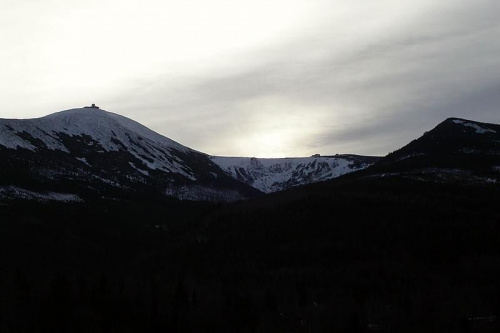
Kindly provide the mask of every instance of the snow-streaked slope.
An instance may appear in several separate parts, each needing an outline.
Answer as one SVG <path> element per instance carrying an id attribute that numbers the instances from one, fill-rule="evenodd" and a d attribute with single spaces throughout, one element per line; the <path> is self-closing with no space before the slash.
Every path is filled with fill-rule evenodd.
<path id="1" fill-rule="evenodd" d="M 457 118 L 448 118 L 431 130 L 425 133 L 419 138 L 411 142 L 405 146 L 389 154 L 378 162 L 365 173 L 375 176 L 394 176 L 438 182 L 485 184 L 500 183 L 500 177 L 495 167 L 500 165 L 500 125 L 478 122 L 470 120 Z"/>
<path id="2" fill-rule="evenodd" d="M 146 167 L 153 170 L 159 169 L 168 172 L 178 173 L 193 180 L 197 179 L 192 171 L 175 155 L 168 154 L 169 151 L 175 150 L 186 153 L 189 149 L 155 132 L 136 122 L 117 114 L 94 108 L 80 108 L 58 112 L 42 118 L 23 120 L 2 120 L 0 124 L 0 145 L 13 149 L 24 148 L 35 152 L 38 147 L 34 145 L 33 139 L 45 145 L 48 150 L 60 150 L 71 154 L 70 148 L 66 146 L 60 134 L 65 134 L 72 137 L 79 136 L 89 136 L 93 140 L 89 144 L 98 144 L 98 149 L 103 152 L 126 150 L 143 162 Z M 23 137 L 23 133 L 29 134 L 30 138 Z M 77 160 L 83 157 L 75 156 Z"/>
<path id="3" fill-rule="evenodd" d="M 497 132 L 493 130 L 479 125 L 478 123 L 464 120 L 460 119 L 455 119 L 454 118 L 453 123 L 458 124 L 472 128 L 479 134 L 491 133 L 495 133 Z"/>
<path id="4" fill-rule="evenodd" d="M 153 192 L 163 195 L 181 197 L 193 200 L 198 196 L 202 200 L 239 200 L 261 193 L 251 187 L 233 179 L 212 162 L 206 154 L 193 150 L 157 133 L 134 121 L 119 115 L 96 108 L 79 108 L 58 112 L 45 117 L 33 119 L 0 119 L 0 185 L 16 186 L 28 190 L 32 189 L 68 193 L 88 192 L 97 193 L 121 191 L 122 195 L 132 192 Z M 186 191 L 191 191 L 193 195 L 186 195 Z"/>
<path id="5" fill-rule="evenodd" d="M 231 157 L 211 157 L 211 160 L 234 178 L 238 180 L 246 183 L 263 192 L 269 193 L 286 189 L 295 186 L 332 179 L 354 171 L 366 168 L 374 162 L 374 158 L 349 155 L 337 155 L 339 156 L 321 157 L 283 158 L 253 158 Z"/>

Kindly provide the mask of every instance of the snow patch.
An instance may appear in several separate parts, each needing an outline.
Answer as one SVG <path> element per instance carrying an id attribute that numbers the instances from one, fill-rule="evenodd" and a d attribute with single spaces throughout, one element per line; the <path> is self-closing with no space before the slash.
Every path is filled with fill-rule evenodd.
<path id="1" fill-rule="evenodd" d="M 464 126 L 470 127 L 474 129 L 475 129 L 476 133 L 480 134 L 491 133 L 496 133 L 496 131 L 492 130 L 491 129 L 482 127 L 474 123 L 469 122 L 457 119 L 452 121 L 456 124 L 460 124 Z"/>
<path id="2" fill-rule="evenodd" d="M 86 159 L 87 158 L 80 158 L 76 157 L 77 160 L 85 164 L 90 167 L 92 167 L 88 162 Z"/>
<path id="3" fill-rule="evenodd" d="M 68 151 L 54 136 L 50 135 L 36 127 L 33 123 L 26 123 L 21 120 L 2 120 L 3 126 L 0 130 L 0 145 L 10 149 L 16 149 L 20 148 L 35 151 L 36 147 L 31 143 L 22 137 L 23 135 L 28 134 L 34 139 L 39 139 L 46 145 L 48 149 L 55 150 L 61 150 L 67 152 Z"/>
<path id="4" fill-rule="evenodd" d="M 149 177 L 150 176 L 149 172 L 141 169 L 137 167 L 134 163 L 130 162 L 129 161 L 129 165 L 136 170 L 145 176 Z"/>

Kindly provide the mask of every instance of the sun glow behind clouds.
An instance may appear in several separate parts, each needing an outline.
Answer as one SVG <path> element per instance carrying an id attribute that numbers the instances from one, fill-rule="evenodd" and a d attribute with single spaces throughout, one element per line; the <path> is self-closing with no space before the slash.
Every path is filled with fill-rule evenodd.
<path id="1" fill-rule="evenodd" d="M 299 156 L 314 154 L 314 150 L 308 151 L 302 150 L 302 146 L 307 143 L 312 133 L 316 132 L 325 125 L 325 120 L 331 116 L 327 109 L 315 108 L 309 105 L 304 105 L 296 101 L 279 96 L 268 96 L 247 101 L 240 111 L 241 117 L 241 123 L 237 128 L 231 129 L 224 136 L 230 136 L 235 139 L 221 146 L 226 151 L 235 156 L 247 156 L 249 151 L 253 152 L 254 157 L 296 157 L 300 148 Z M 310 116 L 304 110 L 309 110 Z"/>

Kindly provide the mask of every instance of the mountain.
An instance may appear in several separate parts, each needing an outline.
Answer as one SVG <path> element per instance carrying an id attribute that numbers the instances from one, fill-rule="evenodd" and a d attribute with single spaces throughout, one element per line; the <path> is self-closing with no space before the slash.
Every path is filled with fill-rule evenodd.
<path id="1" fill-rule="evenodd" d="M 118 197 L 148 194 L 172 196 L 183 199 L 228 201 L 248 198 L 259 194 L 260 192 L 240 182 L 234 180 L 219 168 L 206 154 L 193 150 L 163 136 L 128 118 L 93 107 L 86 107 L 59 112 L 42 118 L 21 120 L 13 119 L 0 119 L 0 195 L 7 197 L 37 198 L 43 200 L 63 200 L 78 201 L 83 196 Z"/>
<path id="2" fill-rule="evenodd" d="M 363 174 L 375 176 L 402 176 L 415 179 L 448 182 L 487 183 L 496 183 L 500 181 L 500 125 L 484 123 L 458 118 L 448 118 L 433 129 L 425 133 L 419 138 L 411 142 L 402 148 L 391 153 L 378 161 Z"/>
<path id="3" fill-rule="evenodd" d="M 371 176 L 380 177 L 400 176 L 408 178 L 446 182 L 493 183 L 500 181 L 500 125 L 483 123 L 459 118 L 449 118 L 416 140 L 383 158 L 352 155 L 316 156 L 305 158 L 260 159 L 256 158 L 214 157 L 209 158 L 235 179 L 266 193 L 285 190 L 295 186 L 330 180 L 346 174 L 354 173 L 349 177 Z"/>
<path id="4" fill-rule="evenodd" d="M 85 332 L 90 331 L 161 332 L 500 332 L 500 241 L 500 192 L 494 178 L 498 161 L 498 126 L 451 118 L 423 136 L 365 169 L 333 179 L 226 205 L 192 201 L 100 200 L 71 203 L 29 201 L 0 206 L 0 296 L 0 332 Z M 33 185 L 31 195 L 56 195 L 64 192 L 36 192 Z"/>
<path id="5" fill-rule="evenodd" d="M 87 198 L 103 198 L 107 199 L 148 197 L 152 196 L 173 197 L 185 200 L 231 201 L 245 199 L 302 185 L 328 180 L 356 171 L 355 176 L 384 177 L 396 175 L 417 179 L 444 181 L 498 182 L 500 171 L 500 125 L 488 124 L 457 118 L 450 118 L 404 147 L 382 158 L 352 155 L 315 156 L 304 158 L 291 158 L 271 159 L 210 156 L 184 146 L 155 132 L 128 118 L 102 110 L 95 106 L 68 110 L 35 119 L 0 119 L 0 197 L 32 199 L 40 201 L 81 201 Z"/>
<path id="6" fill-rule="evenodd" d="M 251 186 L 263 192 L 267 193 L 279 191 L 301 185 L 332 179 L 348 173 L 363 169 L 369 166 L 380 158 L 374 157 L 350 155 L 320 156 L 316 155 L 311 157 L 299 158 L 258 158 L 220 157 L 209 157 L 214 162 L 235 179 Z"/>
<path id="7" fill-rule="evenodd" d="M 161 135 L 130 119 L 94 106 L 67 110 L 36 119 L 0 119 L 0 197 L 34 199 L 41 201 L 80 201 L 86 195 L 106 197 L 129 196 L 143 194 L 165 195 L 187 200 L 231 201 L 249 198 L 260 194 L 283 190 L 291 187 L 334 178 L 349 172 L 365 168 L 378 159 L 353 155 L 339 155 L 327 157 L 272 159 L 214 157 L 191 149 Z"/>

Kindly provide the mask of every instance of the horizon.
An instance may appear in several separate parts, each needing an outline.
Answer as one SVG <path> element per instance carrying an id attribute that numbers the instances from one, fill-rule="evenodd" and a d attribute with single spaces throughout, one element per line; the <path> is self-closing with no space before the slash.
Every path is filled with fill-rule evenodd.
<path id="1" fill-rule="evenodd" d="M 305 156 L 296 155 L 294 156 L 264 156 L 248 155 L 244 156 L 232 155 L 216 155 L 206 151 L 199 151 L 213 157 L 240 158 L 274 159 L 295 159 L 300 158 L 325 157 L 331 157 L 349 155 L 372 157 L 384 157 L 393 151 L 390 151 L 378 155 L 367 153 L 369 154 L 361 154 L 346 152 L 318 152 Z M 112 111 L 107 110 L 100 107 L 97 104 L 93 103 L 91 105 L 71 108 L 53 112 L 39 117 L 25 118 L 0 118 L 0 120 L 32 120 L 41 119 L 56 114 L 76 110 L 84 110 L 86 109 L 97 110 L 118 115 L 129 119 L 140 124 L 157 133 L 169 139 L 174 140 L 173 139 L 133 119 Z M 461 120 L 483 124 L 491 124 L 495 125 L 495 123 L 490 123 L 478 121 L 477 120 L 451 116 L 437 122 L 433 127 L 426 130 L 419 136 L 412 139 L 405 143 L 401 143 L 395 150 L 399 149 L 403 147 L 412 140 L 420 138 L 425 133 L 431 130 L 440 124 L 448 120 L 453 119 Z M 197 150 L 178 141 L 173 140 L 185 147 Z"/>

